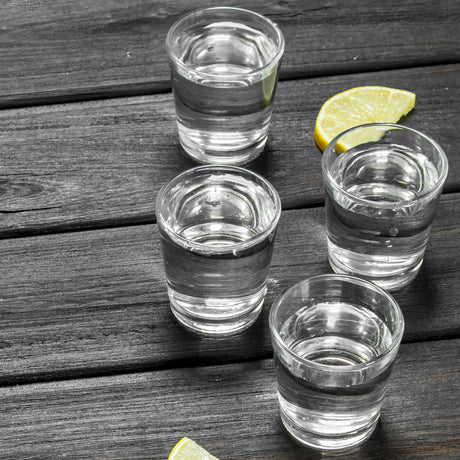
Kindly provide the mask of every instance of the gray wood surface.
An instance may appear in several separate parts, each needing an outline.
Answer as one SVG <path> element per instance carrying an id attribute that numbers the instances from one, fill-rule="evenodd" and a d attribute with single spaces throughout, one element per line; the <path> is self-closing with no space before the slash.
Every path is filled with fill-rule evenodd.
<path id="1" fill-rule="evenodd" d="M 169 88 L 169 75 L 164 44 L 167 29 L 182 14 L 201 7 L 216 6 L 211 0 L 183 2 L 163 0 L 148 2 L 138 0 L 127 2 L 112 0 L 101 2 L 82 0 L 76 3 L 71 0 L 3 0 L 0 4 L 0 25 L 2 33 L 2 49 L 0 55 L 0 106 L 25 105 L 125 95 L 132 95 L 163 91 Z M 460 59 L 459 30 L 460 13 L 456 2 L 420 0 L 404 1 L 374 1 L 348 0 L 345 4 L 338 0 L 323 2 L 296 0 L 268 2 L 261 0 L 253 0 L 249 6 L 247 2 L 230 0 L 224 5 L 248 8 L 265 15 L 279 24 L 285 36 L 287 45 L 283 63 L 283 78 L 313 76 L 454 62 Z"/>
<path id="2" fill-rule="evenodd" d="M 268 330 L 268 310 L 274 298 L 296 282 L 312 275 L 331 272 L 326 255 L 323 208 L 284 211 L 281 217 L 269 279 L 269 290 L 262 316 L 253 327 L 239 337 L 222 341 L 200 339 L 182 330 L 174 320 L 169 310 L 156 224 L 4 240 L 0 240 L 0 383 L 6 384 L 87 375 L 93 375 L 196 364 L 227 362 L 268 357 L 271 352 Z M 460 245 L 460 194 L 446 194 L 442 199 L 423 266 L 416 281 L 394 295 L 400 304 L 406 318 L 405 341 L 444 339 L 458 336 L 460 332 L 460 318 L 458 314 L 460 276 L 457 249 Z"/>
<path id="3" fill-rule="evenodd" d="M 188 367 L 152 372 L 20 386 L 0 389 L 0 403 L 2 410 L 0 421 L 0 450 L 2 458 L 29 459 L 80 459 L 84 458 L 111 459 L 166 459 L 174 444 L 185 435 L 197 441 L 222 460 L 253 459 L 284 460 L 336 458 L 295 447 L 282 428 L 278 413 L 273 365 L 271 360 L 204 367 Z M 456 459 L 460 457 L 458 384 L 460 340 L 433 342 L 402 345 L 396 361 L 377 430 L 366 444 L 344 457 L 360 460 L 425 458 Z"/>
<path id="4" fill-rule="evenodd" d="M 331 270 L 326 260 L 321 155 L 313 140 L 314 121 L 322 104 L 332 95 L 358 85 L 384 85 L 416 92 L 416 108 L 401 122 L 431 136 L 444 147 L 451 166 L 423 266 L 415 282 L 395 294 L 406 319 L 405 332 L 377 432 L 366 444 L 342 458 L 369 459 L 460 459 L 460 317 L 459 313 L 460 183 L 459 131 L 460 109 L 460 10 L 456 1 L 398 0 L 347 1 L 277 0 L 273 2 L 228 0 L 225 4 L 259 11 L 278 23 L 286 36 L 286 48 L 266 153 L 249 166 L 269 179 L 281 194 L 283 209 L 268 284 L 269 290 L 261 317 L 248 332 L 227 340 L 201 339 L 182 330 L 169 311 L 153 203 L 161 184 L 196 164 L 186 158 L 178 145 L 164 40 L 168 28 L 183 12 L 216 4 L 210 0 L 103 1 L 0 0 L 0 459 L 166 459 L 173 445 L 186 434 L 223 460 L 290 460 L 330 458 L 295 446 L 284 432 L 279 419 L 268 325 L 268 310 L 276 296 L 301 279 Z"/>
<path id="5" fill-rule="evenodd" d="M 155 196 L 161 185 L 178 173 L 197 164 L 185 158 L 178 145 L 171 94 L 115 99 L 0 111 L 0 237 L 86 228 L 153 222 Z M 431 136 L 442 145 L 450 161 L 450 170 L 446 186 L 446 191 L 460 191 L 460 166 L 458 124 L 460 117 L 460 65 L 451 65 L 349 75 L 335 77 L 289 81 L 280 84 L 266 152 L 250 166 L 270 180 L 280 192 L 284 208 L 296 208 L 322 202 L 321 153 L 313 141 L 315 120 L 321 105 L 334 94 L 355 86 L 376 84 L 411 90 L 417 94 L 416 108 L 401 122 Z"/>

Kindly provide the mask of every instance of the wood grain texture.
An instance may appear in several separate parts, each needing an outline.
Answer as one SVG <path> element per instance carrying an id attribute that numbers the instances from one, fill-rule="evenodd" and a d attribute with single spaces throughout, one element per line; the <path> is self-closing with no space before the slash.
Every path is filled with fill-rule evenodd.
<path id="1" fill-rule="evenodd" d="M 252 328 L 242 335 L 223 341 L 201 339 L 182 330 L 173 319 L 169 309 L 156 225 L 148 225 L 22 238 L 0 241 L 0 383 L 7 384 L 31 381 L 140 370 L 262 358 L 271 354 L 268 330 L 268 312 L 274 298 L 296 282 L 313 275 L 332 272 L 327 263 L 323 207 L 282 212 L 268 284 L 269 290 L 261 317 Z M 460 246 L 460 194 L 447 194 L 442 199 L 422 269 L 414 283 L 395 294 L 406 318 L 405 341 L 425 340 L 460 336 L 460 319 L 458 312 L 460 277 L 458 250 Z"/>
<path id="2" fill-rule="evenodd" d="M 326 257 L 320 154 L 312 138 L 317 112 L 327 97 L 354 86 L 375 84 L 407 89 L 417 93 L 416 109 L 402 122 L 431 136 L 445 148 L 451 166 L 421 273 L 412 284 L 394 295 L 406 316 L 405 335 L 376 434 L 352 455 L 358 460 L 400 458 L 456 459 L 460 457 L 459 355 L 460 345 L 459 287 L 460 209 L 460 160 L 458 155 L 460 107 L 460 11 L 455 2 L 419 0 L 360 1 L 276 0 L 272 2 L 227 0 L 229 6 L 250 7 L 277 22 L 286 36 L 286 49 L 269 141 L 264 155 L 249 166 L 271 180 L 282 196 L 283 208 L 269 279 L 269 290 L 261 317 L 247 333 L 222 341 L 199 338 L 180 329 L 169 310 L 153 202 L 160 187 L 173 176 L 195 165 L 182 154 L 178 146 L 164 42 L 167 29 L 182 13 L 216 3 L 210 0 L 147 0 L 93 2 L 89 0 L 0 0 L 0 459 L 164 459 L 181 436 L 189 435 L 223 460 L 254 459 L 285 460 L 329 458 L 293 445 L 279 421 L 267 315 L 274 298 L 297 281 L 312 275 L 331 272 Z"/>
<path id="3" fill-rule="evenodd" d="M 180 172 L 196 165 L 182 154 L 177 139 L 172 98 L 169 94 L 0 111 L 0 237 L 124 224 L 154 222 L 154 197 L 162 184 Z M 402 122 L 433 137 L 442 145 L 449 159 L 450 167 L 446 191 L 460 190 L 460 158 L 457 151 L 460 140 L 458 121 L 460 117 L 460 67 L 453 65 L 284 82 L 280 84 L 266 152 L 250 166 L 270 180 L 279 191 L 285 210 L 322 202 L 321 153 L 313 141 L 314 124 L 321 105 L 334 94 L 354 86 L 375 84 L 413 90 L 417 95 L 416 109 Z"/>
<path id="4" fill-rule="evenodd" d="M 212 0 L 183 2 L 164 0 L 138 0 L 127 2 L 112 0 L 102 2 L 62 0 L 58 2 L 50 0 L 2 0 L 0 4 L 2 40 L 0 56 L 0 106 L 4 107 L 127 95 L 145 94 L 169 89 L 169 74 L 164 43 L 167 30 L 180 15 L 198 8 L 216 5 Z M 460 58 L 459 34 L 458 25 L 460 13 L 455 2 L 446 0 L 435 2 L 426 0 L 396 1 L 371 1 L 349 0 L 345 3 L 335 0 L 320 4 L 314 1 L 294 0 L 268 2 L 253 0 L 249 7 L 277 22 L 285 35 L 286 43 L 282 78 L 313 76 L 442 63 L 458 62 Z M 248 8 L 247 1 L 229 0 L 225 5 Z"/>
<path id="5" fill-rule="evenodd" d="M 252 459 L 285 460 L 335 458 L 295 446 L 286 434 L 279 419 L 273 363 L 271 359 L 255 362 L 203 367 L 175 369 L 146 373 L 38 384 L 0 389 L 1 416 L 0 421 L 0 454 L 2 458 L 29 459 L 152 459 L 165 460 L 175 443 L 185 435 L 194 439 L 222 460 Z M 459 362 L 457 358 L 460 347 L 459 339 L 439 342 L 402 345 L 396 361 L 377 430 L 367 442 L 347 457 L 359 460 L 382 459 L 455 459 L 460 457 Z"/>

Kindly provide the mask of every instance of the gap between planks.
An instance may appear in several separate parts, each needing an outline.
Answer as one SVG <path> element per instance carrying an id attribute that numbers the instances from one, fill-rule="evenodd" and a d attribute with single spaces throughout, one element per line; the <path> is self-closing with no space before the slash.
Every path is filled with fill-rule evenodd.
<path id="1" fill-rule="evenodd" d="M 87 222 L 83 224 L 64 223 L 55 225 L 45 229 L 33 229 L 29 228 L 25 229 L 17 229 L 5 232 L 0 236 L 0 240 L 13 239 L 47 235 L 70 233 L 108 229 L 144 225 L 149 225 L 156 224 L 156 215 L 146 214 L 133 217 L 122 218 L 106 219 L 95 221 Z M 304 206 L 284 206 L 282 211 L 287 211 L 318 208 L 324 207 L 324 198 L 317 202 L 313 201 Z M 442 195 L 446 196 L 455 194 L 460 192 L 460 185 L 457 187 L 454 186 L 445 188 Z M 2 211 L 0 211 L 0 216 L 2 215 Z"/>
<path id="2" fill-rule="evenodd" d="M 126 83 L 115 86 L 100 87 L 89 91 L 76 91 L 73 93 L 65 92 L 55 95 L 37 94 L 21 100 L 12 102 L 5 102 L 0 105 L 0 111 L 5 110 L 52 105 L 76 103 L 101 100 L 154 95 L 167 93 L 171 93 L 171 84 L 168 80 L 156 83 L 152 82 L 145 82 L 133 84 Z M 381 66 L 369 65 L 358 69 L 350 67 L 346 67 L 336 72 L 328 72 L 288 71 L 282 72 L 278 81 L 286 81 L 307 79 L 312 80 L 345 75 L 358 75 L 363 73 L 392 71 L 396 70 L 413 69 L 415 70 L 433 66 L 432 61 L 425 61 L 416 66 L 395 65 L 387 66 Z M 460 63 L 457 59 L 448 59 L 435 63 L 434 65 L 439 66 L 455 65 Z"/>
<path id="3" fill-rule="evenodd" d="M 92 379 L 95 378 L 107 378 L 119 376 L 125 376 L 144 373 L 158 372 L 177 369 L 188 369 L 211 368 L 217 366 L 222 366 L 258 362 L 273 359 L 273 354 L 270 352 L 260 356 L 244 359 L 239 359 L 228 361 L 224 361 L 214 358 L 200 358 L 193 361 L 189 358 L 169 361 L 165 364 L 158 364 L 149 363 L 124 365 L 123 367 L 117 366 L 109 366 L 98 369 L 73 369 L 70 374 L 63 371 L 59 371 L 53 372 L 48 375 L 39 374 L 0 379 L 0 388 L 16 387 L 34 384 L 44 384 L 54 382 L 61 382 Z M 460 334 L 452 334 L 437 338 L 430 338 L 422 340 L 413 339 L 401 342 L 401 345 L 412 345 L 420 343 L 430 343 L 454 341 L 460 339 Z"/>

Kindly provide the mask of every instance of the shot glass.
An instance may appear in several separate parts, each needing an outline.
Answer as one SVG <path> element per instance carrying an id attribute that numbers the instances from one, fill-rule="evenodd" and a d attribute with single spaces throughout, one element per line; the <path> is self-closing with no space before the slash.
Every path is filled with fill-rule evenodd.
<path id="1" fill-rule="evenodd" d="M 157 219 L 161 240 L 170 305 L 172 312 L 179 322 L 188 329 L 201 335 L 221 337 L 237 333 L 247 328 L 257 319 L 262 307 L 267 288 L 266 283 L 277 225 L 281 211 L 280 199 L 274 187 L 262 177 L 248 170 L 232 166 L 200 166 L 180 174 L 161 189 L 156 200 Z"/>
<path id="2" fill-rule="evenodd" d="M 281 419 L 289 434 L 301 444 L 320 450 L 343 450 L 359 444 L 368 438 L 374 430 L 378 420 L 392 366 L 403 334 L 404 322 L 402 313 L 397 303 L 386 291 L 374 284 L 362 279 L 346 275 L 331 274 L 315 276 L 295 284 L 275 301 L 270 311 L 269 322 L 275 361 Z"/>
<path id="3" fill-rule="evenodd" d="M 278 26 L 262 15 L 243 9 L 224 7 L 216 7 L 195 11 L 181 18 L 170 28 L 166 38 L 166 49 L 169 60 L 180 144 L 186 153 L 199 163 L 214 164 L 239 165 L 250 162 L 262 152 L 266 143 L 276 89 L 281 58 L 284 51 L 284 38 Z"/>
<path id="4" fill-rule="evenodd" d="M 441 147 L 429 137 L 413 129 L 399 125 L 382 123 L 374 123 L 349 129 L 333 139 L 324 151 L 322 162 L 323 176 L 326 194 L 326 216 L 328 255 L 331 267 L 337 273 L 355 275 L 372 281 L 388 290 L 399 289 L 413 280 L 421 267 L 437 205 L 448 171 L 448 161 Z"/>

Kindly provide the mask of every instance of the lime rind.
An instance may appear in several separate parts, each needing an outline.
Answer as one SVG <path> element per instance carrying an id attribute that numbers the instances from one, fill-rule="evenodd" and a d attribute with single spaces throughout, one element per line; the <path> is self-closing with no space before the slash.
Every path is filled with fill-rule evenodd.
<path id="1" fill-rule="evenodd" d="M 363 124 L 379 122 L 395 123 L 412 110 L 415 105 L 415 94 L 409 91 L 379 86 L 363 86 L 349 89 L 333 96 L 324 103 L 319 112 L 315 126 L 314 139 L 319 148 L 323 151 L 331 140 L 337 135 L 350 128 Z M 346 146 L 342 146 L 345 151 Z"/>
<path id="2" fill-rule="evenodd" d="M 168 460 L 219 460 L 214 456 L 212 455 L 194 441 L 187 437 L 183 437 L 173 448 L 169 455 Z"/>
<path id="3" fill-rule="evenodd" d="M 276 86 L 278 69 L 278 64 L 275 64 L 269 71 L 267 75 L 265 75 L 262 81 L 262 89 L 265 107 L 269 106 L 272 100 Z"/>

